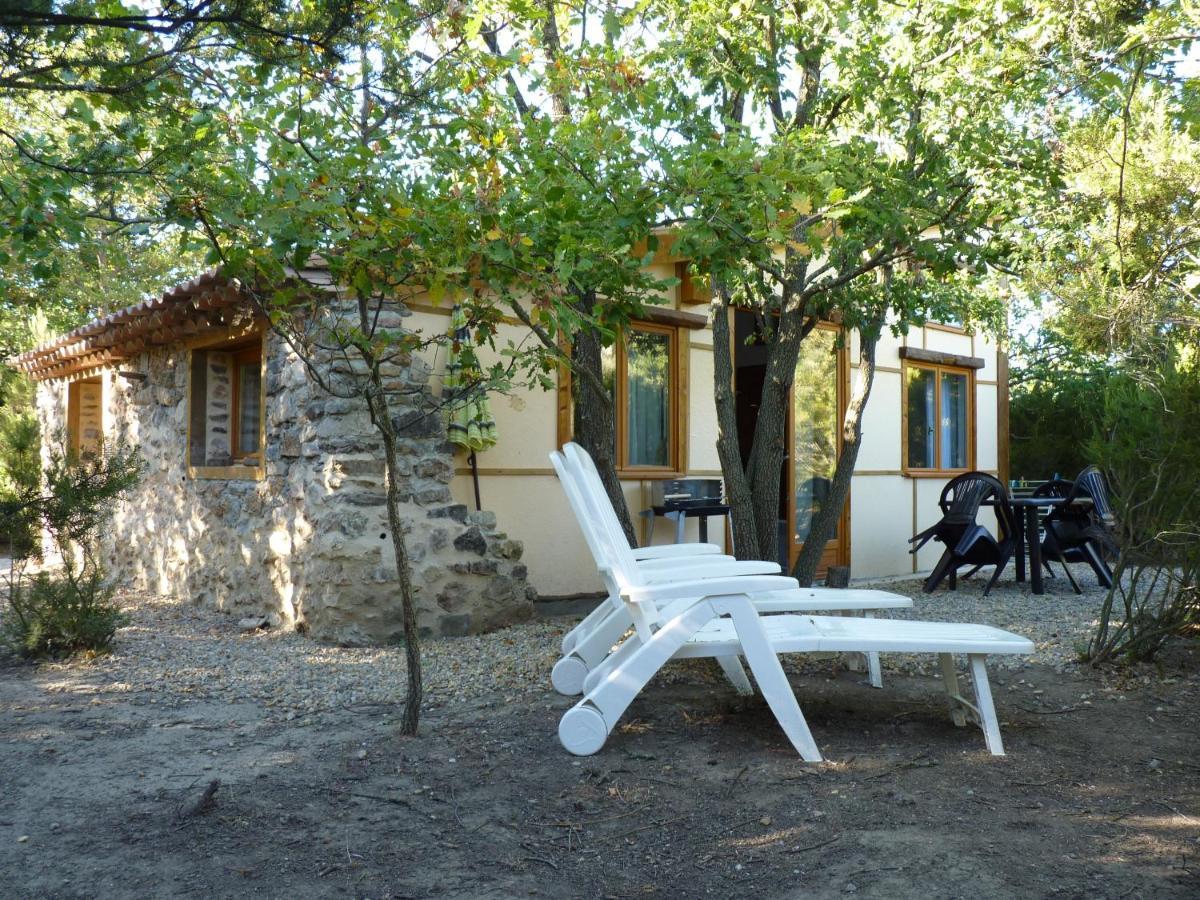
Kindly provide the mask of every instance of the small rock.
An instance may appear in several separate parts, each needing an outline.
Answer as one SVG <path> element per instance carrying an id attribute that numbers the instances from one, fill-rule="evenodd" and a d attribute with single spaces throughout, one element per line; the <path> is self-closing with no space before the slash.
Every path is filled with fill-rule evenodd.
<path id="1" fill-rule="evenodd" d="M 269 623 L 267 616 L 259 616 L 255 617 L 249 617 L 241 619 L 238 623 L 238 629 L 244 633 L 253 632 L 267 627 Z"/>
<path id="2" fill-rule="evenodd" d="M 28 835 L 22 835 L 17 838 L 17 843 L 26 843 L 29 839 Z"/>
<path id="3" fill-rule="evenodd" d="M 770 816 L 764 816 L 759 820 L 761 825 L 765 826 L 769 826 L 772 824 L 772 820 Z"/>
<path id="4" fill-rule="evenodd" d="M 848 882 L 844 888 L 844 892 L 849 893 L 855 893 L 858 889 L 856 884 L 852 882 Z"/>

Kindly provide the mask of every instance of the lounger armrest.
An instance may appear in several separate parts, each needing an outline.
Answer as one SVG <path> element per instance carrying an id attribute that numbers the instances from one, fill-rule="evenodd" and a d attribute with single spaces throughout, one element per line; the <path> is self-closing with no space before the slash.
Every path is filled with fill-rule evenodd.
<path id="1" fill-rule="evenodd" d="M 735 557 L 721 554 L 705 554 L 685 557 L 640 560 L 636 563 L 641 571 L 650 572 L 681 570 L 686 570 L 698 565 L 706 566 L 716 563 L 737 561 Z"/>
<path id="2" fill-rule="evenodd" d="M 660 559 L 668 559 L 709 555 L 723 553 L 722 548 L 717 545 L 709 543 L 683 543 L 636 548 L 631 551 L 636 561 Z"/>
<path id="3" fill-rule="evenodd" d="M 732 560 L 700 563 L 688 566 L 684 569 L 676 568 L 661 570 L 645 570 L 644 575 L 648 584 L 659 584 L 682 581 L 695 582 L 703 580 L 750 576 L 765 576 L 778 575 L 780 571 L 778 564 L 762 561 L 740 561 Z"/>
<path id="4" fill-rule="evenodd" d="M 734 577 L 716 577 L 699 580 L 679 581 L 668 583 L 622 587 L 621 594 L 623 598 L 632 602 L 645 602 L 663 603 L 683 599 L 703 600 L 710 597 L 733 595 L 754 595 L 771 592 L 796 589 L 798 585 L 794 578 L 778 575 L 742 575 Z"/>

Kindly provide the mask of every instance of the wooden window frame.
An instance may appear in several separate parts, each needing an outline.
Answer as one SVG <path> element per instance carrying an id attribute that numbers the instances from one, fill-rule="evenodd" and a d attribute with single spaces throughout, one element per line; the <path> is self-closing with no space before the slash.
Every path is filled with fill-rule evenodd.
<path id="1" fill-rule="evenodd" d="M 231 331 L 223 338 L 213 341 L 210 337 L 188 345 L 186 359 L 187 374 L 186 397 L 187 429 L 184 448 L 185 460 L 189 477 L 200 480 L 240 480 L 259 481 L 265 478 L 266 415 L 267 385 L 265 329 L 256 328 Z M 191 464 L 191 428 L 193 395 L 191 377 L 194 352 L 216 350 L 233 354 L 235 361 L 234 370 L 231 374 L 231 403 L 230 434 L 231 456 L 237 458 L 236 434 L 238 430 L 235 424 L 238 420 L 239 388 L 236 361 L 256 351 L 260 361 L 260 392 L 259 447 L 256 465 L 198 466 Z"/>
<path id="2" fill-rule="evenodd" d="M 938 477 L 953 476 L 974 470 L 976 466 L 977 403 L 975 369 L 963 367 L 925 362 L 916 362 L 904 359 L 901 368 L 901 413 L 902 473 L 909 477 Z M 935 372 L 935 419 L 938 428 L 935 443 L 935 466 L 931 468 L 912 466 L 909 459 L 908 400 L 908 372 L 911 368 Z M 962 468 L 947 468 L 941 466 L 941 378 L 943 373 L 967 376 L 967 466 Z"/>
<path id="3" fill-rule="evenodd" d="M 630 330 L 668 335 L 669 383 L 670 458 L 667 466 L 630 465 L 628 461 L 627 415 L 628 411 L 627 364 L 623 339 L 615 344 L 616 401 L 614 411 L 617 475 L 624 480 L 658 480 L 680 478 L 686 475 L 687 445 L 688 377 L 687 355 L 690 351 L 689 326 L 677 326 L 637 320 Z M 573 401 L 570 369 L 563 365 L 559 371 L 559 391 L 557 434 L 559 447 L 573 439 Z"/>
<path id="4" fill-rule="evenodd" d="M 258 467 L 263 465 L 263 434 L 262 423 L 263 415 L 262 402 L 265 396 L 263 381 L 266 374 L 262 368 L 263 350 L 261 345 L 252 343 L 241 347 L 231 348 L 234 366 L 231 376 L 232 390 L 230 440 L 232 459 L 256 458 Z M 257 444 L 259 448 L 253 453 L 245 453 L 239 445 L 241 430 L 240 424 L 241 416 L 241 364 L 256 359 L 260 364 L 260 424 Z"/>

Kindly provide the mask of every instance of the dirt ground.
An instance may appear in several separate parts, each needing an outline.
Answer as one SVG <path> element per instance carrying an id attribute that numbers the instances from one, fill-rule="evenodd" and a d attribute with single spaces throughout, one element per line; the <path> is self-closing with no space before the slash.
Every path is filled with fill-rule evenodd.
<path id="1" fill-rule="evenodd" d="M 0 667 L 0 890 L 4 897 L 761 897 L 1200 897 L 1200 648 L 1181 643 L 1155 667 L 1115 675 L 1037 666 L 993 677 L 1008 757 L 990 758 L 977 729 L 953 727 L 935 678 L 887 673 L 882 692 L 861 684 L 861 675 L 826 664 L 793 679 L 826 763 L 810 766 L 799 761 L 760 700 L 740 700 L 701 663 L 651 685 L 598 756 L 582 759 L 566 755 L 556 740 L 557 720 L 570 703 L 547 688 L 515 703 L 500 695 L 428 712 L 415 740 L 395 736 L 396 706 L 346 705 L 301 722 L 270 721 L 256 702 L 173 701 L 114 691 L 69 670 L 11 664 Z M 187 816 L 213 778 L 221 780 L 211 809 Z"/>

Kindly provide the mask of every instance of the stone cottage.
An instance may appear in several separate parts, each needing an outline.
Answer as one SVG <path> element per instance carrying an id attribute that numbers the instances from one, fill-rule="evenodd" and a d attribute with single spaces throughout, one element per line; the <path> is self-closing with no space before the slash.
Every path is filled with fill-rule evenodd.
<path id="1" fill-rule="evenodd" d="M 18 357 L 13 364 L 38 382 L 38 411 L 47 454 L 54 441 L 65 441 L 82 454 L 121 441 L 138 447 L 147 464 L 144 479 L 118 510 L 103 540 L 102 553 L 111 572 L 130 588 L 213 605 L 240 615 L 266 615 L 274 625 L 304 630 L 321 639 L 351 644 L 393 642 L 402 634 L 394 555 L 386 517 L 384 466 L 380 443 L 361 401 L 330 396 L 310 380 L 297 354 L 257 316 L 238 286 L 213 271 L 140 304 L 113 313 Z M 404 505 L 421 633 L 453 636 L 481 632 L 525 619 L 533 613 L 521 544 L 498 531 L 495 516 L 453 501 L 450 486 L 456 470 L 442 417 L 415 409 L 428 391 L 429 368 L 417 359 L 386 374 L 420 390 L 409 396 L 401 444 Z M 380 325 L 395 328 L 406 311 L 399 304 Z"/>

